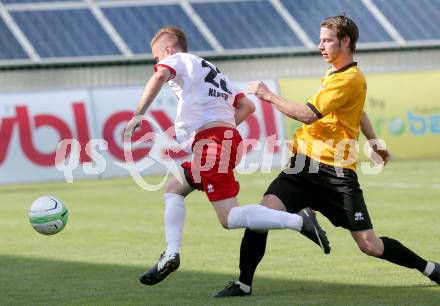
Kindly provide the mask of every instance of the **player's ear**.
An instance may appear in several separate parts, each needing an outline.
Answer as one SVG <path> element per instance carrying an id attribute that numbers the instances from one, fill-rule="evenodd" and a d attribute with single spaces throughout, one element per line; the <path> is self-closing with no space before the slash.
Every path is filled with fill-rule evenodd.
<path id="1" fill-rule="evenodd" d="M 346 47 L 350 47 L 350 37 L 348 36 L 346 36 L 341 39 L 341 40 L 344 46 Z"/>

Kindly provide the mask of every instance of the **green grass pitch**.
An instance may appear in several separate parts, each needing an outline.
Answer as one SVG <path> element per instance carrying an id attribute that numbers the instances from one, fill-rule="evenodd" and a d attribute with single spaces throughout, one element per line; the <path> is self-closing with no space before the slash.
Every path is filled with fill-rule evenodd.
<path id="1" fill-rule="evenodd" d="M 187 217 L 181 254 L 181 268 L 159 284 L 150 288 L 138 283 L 138 276 L 153 264 L 164 249 L 164 243 L 161 192 L 145 192 L 129 178 L 115 180 L 36 184 L 0 187 L 0 305 L 270 305 L 440 305 L 440 289 L 417 271 L 407 269 L 363 255 L 357 248 L 348 232 L 340 228 L 335 228 L 320 214 L 319 221 L 327 231 L 332 247 L 331 255 L 324 255 L 317 246 L 294 231 L 272 231 L 269 236 L 266 255 L 256 273 L 253 295 L 245 298 L 213 299 L 210 295 L 224 286 L 230 279 L 238 277 L 238 259 L 242 230 L 225 230 L 221 228 L 211 207 L 204 194 L 196 191 L 187 198 Z M 425 258 L 440 261 L 440 160 L 427 161 L 391 162 L 380 175 L 360 175 L 360 180 L 376 232 L 399 240 Z M 58 196 L 66 202 L 70 213 L 68 226 L 60 233 L 53 236 L 43 236 L 33 230 L 27 220 L 27 212 L 33 199 L 46 194 Z M 270 174 L 240 175 L 241 191 L 239 198 L 242 204 L 258 202 L 262 193 L 279 171 L 275 170 Z"/>

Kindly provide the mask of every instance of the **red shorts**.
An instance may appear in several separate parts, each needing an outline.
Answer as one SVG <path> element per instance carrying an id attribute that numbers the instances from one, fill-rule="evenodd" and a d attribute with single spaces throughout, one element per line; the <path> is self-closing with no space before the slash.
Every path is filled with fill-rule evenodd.
<path id="1" fill-rule="evenodd" d="M 193 151 L 193 158 L 191 162 L 186 162 L 181 165 L 183 167 L 186 179 L 192 188 L 206 192 L 207 196 L 210 201 L 217 201 L 234 197 L 239 193 L 239 183 L 235 179 L 233 170 L 240 159 L 241 154 L 237 157 L 238 147 L 242 140 L 241 136 L 236 129 L 224 127 L 214 127 L 202 131 L 196 134 L 195 139 L 192 145 Z"/>

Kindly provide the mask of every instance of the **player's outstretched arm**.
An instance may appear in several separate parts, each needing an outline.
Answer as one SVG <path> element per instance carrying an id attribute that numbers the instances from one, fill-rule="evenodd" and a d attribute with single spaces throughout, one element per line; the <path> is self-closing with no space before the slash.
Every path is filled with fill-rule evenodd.
<path id="1" fill-rule="evenodd" d="M 246 96 L 242 96 L 242 97 L 238 99 L 235 111 L 235 121 L 237 126 L 243 122 L 247 117 L 255 111 L 255 106 L 253 102 L 248 98 Z"/>
<path id="2" fill-rule="evenodd" d="M 140 116 L 144 114 L 155 98 L 160 91 L 164 83 L 170 79 L 171 73 L 167 68 L 163 67 L 159 67 L 159 68 L 148 81 L 145 87 L 141 98 L 133 115 L 133 117 L 128 123 L 125 130 L 125 137 L 131 138 L 134 131 L 140 124 L 141 120 Z"/>
<path id="3" fill-rule="evenodd" d="M 157 72 L 154 73 L 147 83 L 144 89 L 143 94 L 139 102 L 134 115 L 143 115 L 146 111 L 157 95 L 160 91 L 164 83 L 170 79 L 171 73 L 167 68 L 159 66 Z"/>
<path id="4" fill-rule="evenodd" d="M 360 124 L 361 131 L 362 133 L 368 141 L 378 139 L 370 119 L 369 118 L 366 112 L 363 112 L 361 119 Z M 379 155 L 385 165 L 387 164 L 390 159 L 390 155 L 389 151 L 385 148 L 379 147 L 376 143 L 371 146 L 374 152 Z"/>
<path id="5" fill-rule="evenodd" d="M 268 89 L 268 87 L 263 82 L 259 81 L 254 81 L 249 83 L 248 88 L 248 93 L 254 94 L 261 99 L 267 102 L 272 103 L 275 107 L 277 109 L 287 116 L 291 118 L 299 121 L 306 124 L 311 124 L 319 118 L 316 115 L 307 105 L 295 102 L 290 102 L 282 97 L 277 95 Z"/>

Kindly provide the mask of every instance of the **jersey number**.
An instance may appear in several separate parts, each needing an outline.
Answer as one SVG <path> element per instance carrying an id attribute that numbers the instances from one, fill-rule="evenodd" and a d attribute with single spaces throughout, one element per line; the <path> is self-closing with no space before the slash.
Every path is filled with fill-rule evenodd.
<path id="1" fill-rule="evenodd" d="M 232 94 L 227 87 L 226 81 L 224 79 L 220 79 L 220 84 L 214 80 L 216 78 L 218 73 L 221 73 L 219 69 L 216 66 L 215 69 L 204 60 L 202 60 L 202 67 L 207 67 L 211 70 L 210 71 L 206 76 L 204 80 L 206 82 L 211 84 L 217 88 L 221 88 L 224 91 L 232 95 Z"/>

